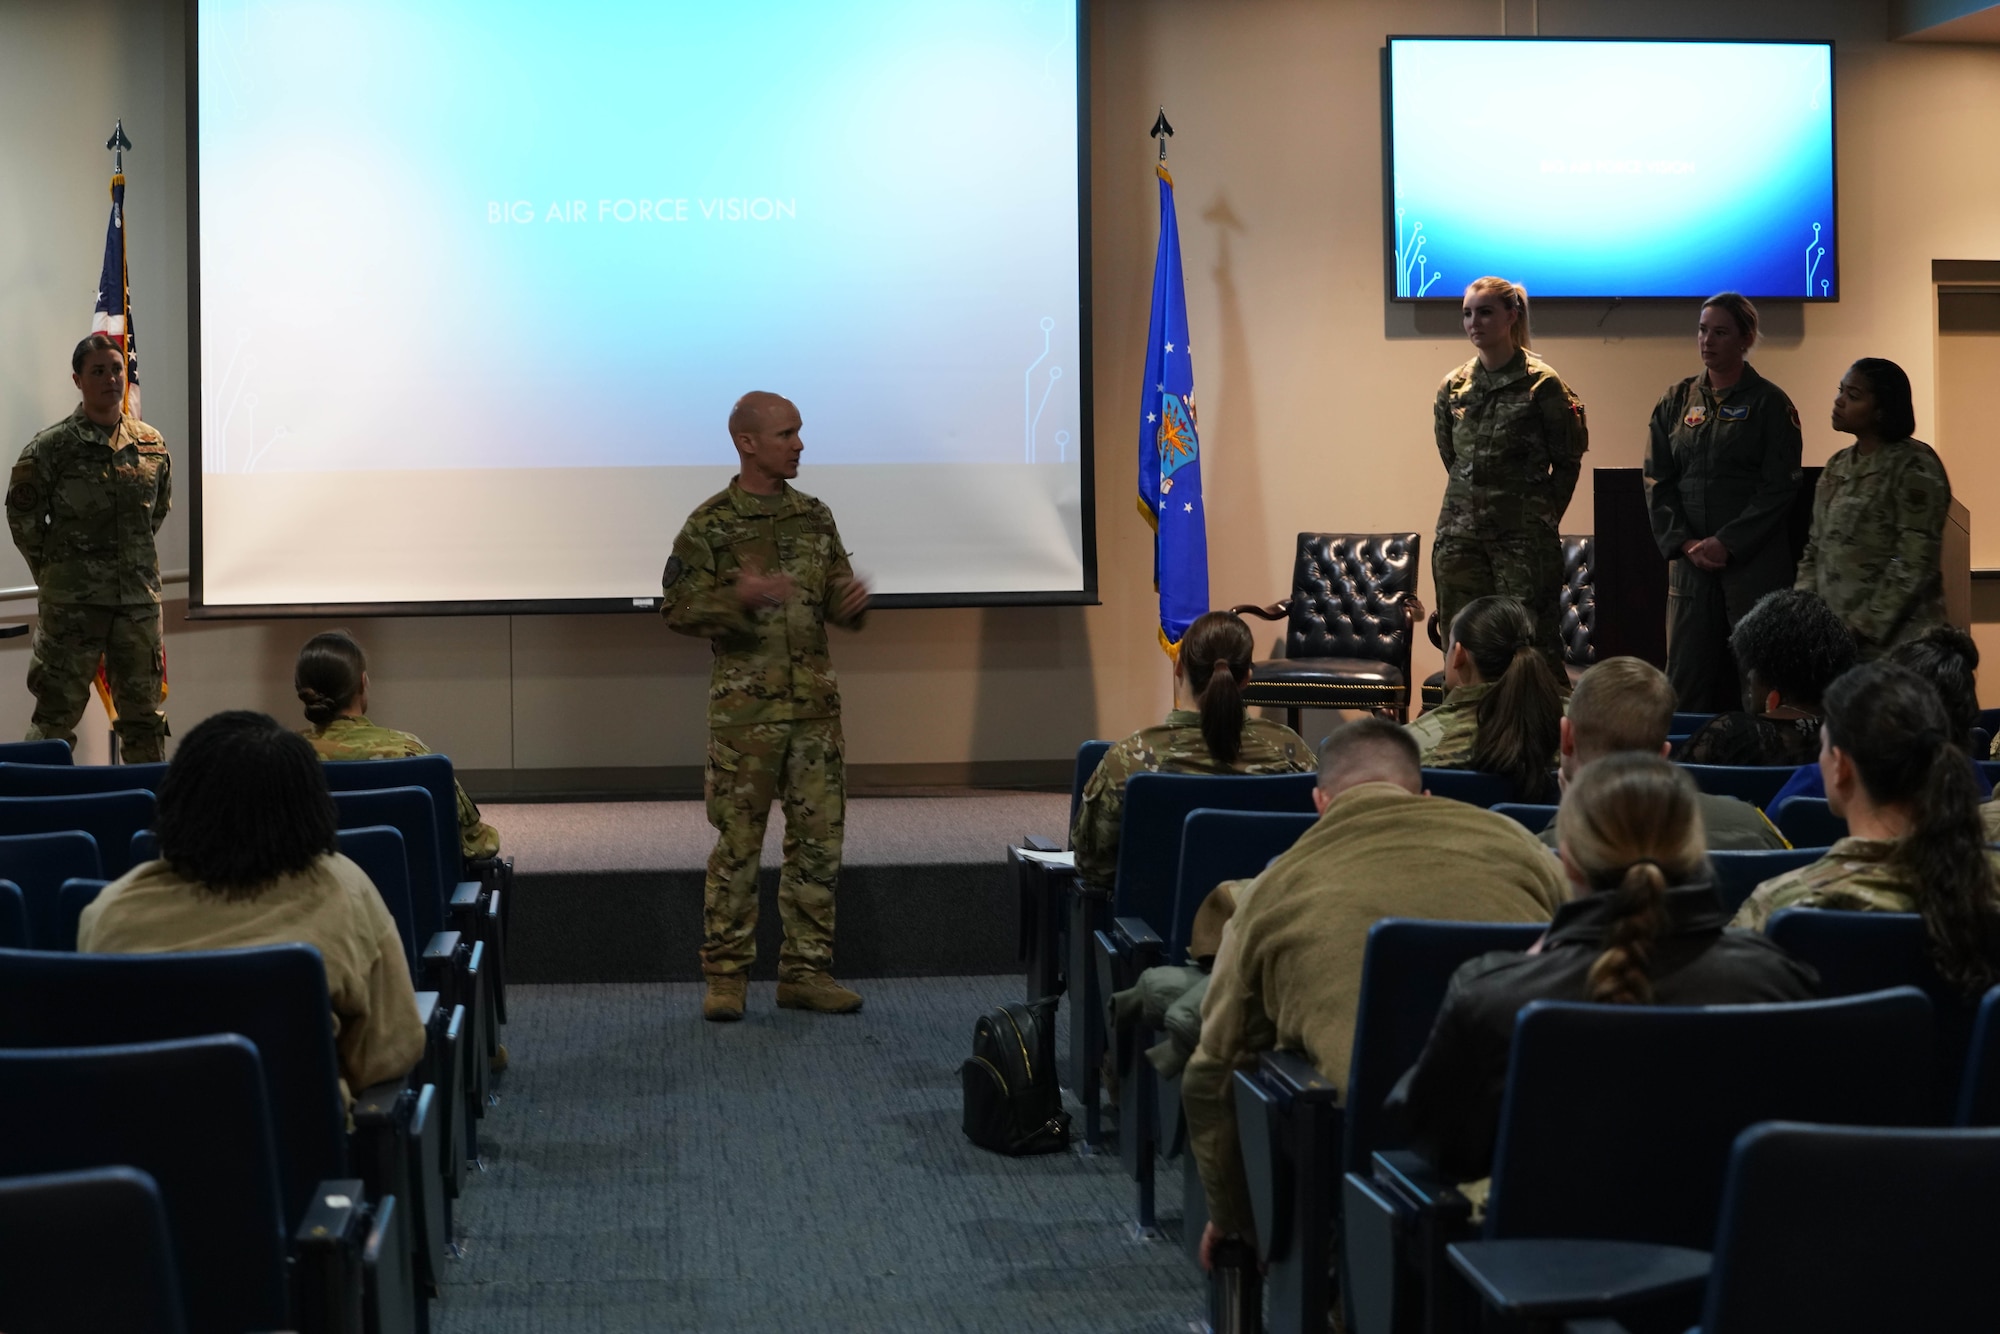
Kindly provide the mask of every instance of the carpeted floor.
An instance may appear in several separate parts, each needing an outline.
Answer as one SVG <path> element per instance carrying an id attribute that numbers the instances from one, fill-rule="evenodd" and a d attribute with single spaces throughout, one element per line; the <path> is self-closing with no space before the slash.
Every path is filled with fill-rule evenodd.
<path id="1" fill-rule="evenodd" d="M 775 1010 L 771 984 L 752 984 L 750 1017 L 734 1026 L 702 1023 L 698 984 L 511 987 L 510 1071 L 481 1132 L 489 1171 L 470 1182 L 457 1214 L 466 1249 L 434 1314 L 437 1334 L 662 1331 L 1058 1331 L 1074 1334 L 1198 1329 L 1204 1288 L 1175 1242 L 1132 1240 L 1126 1219 L 1133 1194 L 1113 1155 L 1012 1160 L 972 1148 L 960 1133 L 958 1070 L 977 1014 L 1019 989 L 1007 978 L 923 978 L 867 981 L 860 1015 L 827 1018 Z M 1179 1172 L 1160 1173 L 1160 1216 L 1180 1214 Z"/>
<path id="2" fill-rule="evenodd" d="M 481 813 L 501 834 L 503 847 L 521 873 L 674 869 L 703 868 L 716 838 L 700 801 L 488 804 Z M 909 865 L 999 861 L 1004 847 L 1033 832 L 1067 845 L 1068 796 L 1061 793 L 993 791 L 968 794 L 912 797 L 852 797 L 848 800 L 843 859 L 848 865 Z M 773 806 L 764 849 L 765 865 L 778 865 L 784 820 L 781 807 Z"/>

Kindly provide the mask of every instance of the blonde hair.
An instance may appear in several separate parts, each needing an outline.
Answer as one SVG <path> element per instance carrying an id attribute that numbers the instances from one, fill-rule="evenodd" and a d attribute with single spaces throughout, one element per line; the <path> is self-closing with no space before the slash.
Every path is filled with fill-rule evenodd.
<path id="1" fill-rule="evenodd" d="M 1490 292 L 1500 296 L 1504 304 L 1516 314 L 1516 322 L 1511 332 L 1512 341 L 1518 350 L 1531 347 L 1529 300 L 1525 287 L 1496 276 L 1484 276 L 1468 285 L 1464 292 L 1467 297 Z"/>
<path id="2" fill-rule="evenodd" d="M 1622 900 L 1602 950 L 1587 977 L 1588 1000 L 1604 1003 L 1647 1004 L 1652 1001 L 1651 955 L 1667 924 L 1664 897 L 1668 887 L 1697 879 L 1706 864 L 1706 835 L 1693 782 L 1678 767 L 1656 755 L 1628 752 L 1607 756 L 1582 768 L 1568 786 L 1557 815 L 1558 843 L 1593 892 L 1615 892 Z"/>
<path id="3" fill-rule="evenodd" d="M 1746 351 L 1754 347 L 1759 337 L 1759 318 L 1754 304 L 1746 297 L 1734 291 L 1724 291 L 1714 295 L 1703 303 L 1702 310 L 1713 308 L 1721 310 L 1730 316 L 1744 339 Z"/>
<path id="4" fill-rule="evenodd" d="M 1583 764 L 1606 755 L 1631 751 L 1658 754 L 1669 738 L 1677 698 L 1666 676 L 1651 664 L 1632 656 L 1611 657 L 1585 670 L 1571 693 L 1568 714 L 1577 760 Z"/>

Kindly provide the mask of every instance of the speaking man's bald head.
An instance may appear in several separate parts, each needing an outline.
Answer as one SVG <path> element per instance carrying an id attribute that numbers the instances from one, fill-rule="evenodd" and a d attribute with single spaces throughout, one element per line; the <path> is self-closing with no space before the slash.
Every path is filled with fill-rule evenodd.
<path id="1" fill-rule="evenodd" d="M 766 391 L 751 391 L 738 399 L 732 408 L 728 421 L 728 431 L 733 440 L 746 433 L 753 434 L 763 428 L 767 415 L 775 410 L 786 409 L 796 410 L 793 403 L 781 395 Z"/>

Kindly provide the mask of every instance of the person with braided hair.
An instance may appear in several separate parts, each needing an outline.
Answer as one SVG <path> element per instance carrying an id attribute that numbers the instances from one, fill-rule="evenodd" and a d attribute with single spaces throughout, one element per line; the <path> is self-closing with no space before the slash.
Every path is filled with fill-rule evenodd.
<path id="1" fill-rule="evenodd" d="M 1272 774 L 1309 772 L 1316 766 L 1312 748 L 1288 726 L 1248 715 L 1240 690 L 1249 679 L 1255 641 L 1245 622 L 1233 613 L 1214 611 L 1197 618 L 1183 637 L 1174 667 L 1174 707 L 1162 724 L 1144 729 L 1113 745 L 1085 784 L 1070 838 L 1079 875 L 1086 885 L 1109 892 L 1115 880 L 1125 782 L 1136 772 Z"/>
<path id="2" fill-rule="evenodd" d="M 1728 914 L 1708 880 L 1705 834 L 1696 787 L 1678 767 L 1657 756 L 1628 752 L 1606 756 L 1578 770 L 1565 791 L 1557 817 L 1558 852 L 1572 892 L 1534 951 L 1493 953 L 1468 962 L 1454 974 L 1425 1049 L 1388 1098 L 1390 1115 L 1401 1119 L 1413 1147 L 1451 1181 L 1472 1181 L 1489 1176 L 1516 1017 L 1523 1006 L 1541 999 L 1641 1005 L 1694 1005 L 1792 1002 L 1818 995 L 1818 974 L 1756 934 L 1728 929 Z"/>
<path id="3" fill-rule="evenodd" d="M 1820 861 L 1762 883 L 1739 911 L 1735 925 L 1762 930 L 1773 914 L 1788 907 L 1922 914 L 1939 974 L 1966 997 L 1975 1000 L 2000 979 L 2000 854 L 1988 847 L 1971 766 L 1935 688 L 1909 669 L 1885 660 L 1850 669 L 1828 691 L 1819 764 L 1832 814 L 1846 819 L 1851 834 L 1835 843 Z"/>

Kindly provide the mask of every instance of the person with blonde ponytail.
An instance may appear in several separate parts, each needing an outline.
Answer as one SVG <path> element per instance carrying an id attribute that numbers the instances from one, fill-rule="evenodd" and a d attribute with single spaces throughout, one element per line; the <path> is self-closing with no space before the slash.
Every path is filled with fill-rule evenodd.
<path id="1" fill-rule="evenodd" d="M 1249 679 L 1256 645 L 1246 622 L 1230 612 L 1210 612 L 1197 619 L 1184 635 L 1174 667 L 1174 707 L 1162 724 L 1141 730 L 1113 745 L 1085 785 L 1071 833 L 1077 871 L 1086 885 L 1109 890 L 1115 878 L 1125 782 L 1135 772 L 1274 774 L 1308 772 L 1316 766 L 1313 751 L 1299 735 L 1280 723 L 1249 717 L 1240 692 Z"/>
<path id="2" fill-rule="evenodd" d="M 1520 599 L 1533 617 L 1537 644 L 1557 672 L 1563 668 L 1559 632 L 1563 560 L 1559 530 L 1580 474 L 1589 439 L 1584 404 L 1550 365 L 1531 350 L 1528 296 L 1520 285 L 1498 277 L 1481 277 L 1464 290 L 1461 323 L 1476 355 L 1445 377 L 1434 401 L 1434 435 L 1448 475 L 1431 555 L 1440 625 L 1449 626 L 1463 606 L 1484 595 L 1501 594 Z"/>
<path id="3" fill-rule="evenodd" d="M 1580 769 L 1567 787 L 1557 817 L 1559 854 L 1572 893 L 1533 952 L 1492 954 L 1468 962 L 1455 973 L 1423 1054 L 1392 1092 L 1388 1105 L 1409 1132 L 1411 1146 L 1454 1182 L 1475 1180 L 1489 1175 L 1514 1027 L 1520 1008 L 1537 999 L 1644 1005 L 1698 1005 L 1785 1002 L 1812 999 L 1818 992 L 1817 973 L 1753 933 L 1727 929 L 1729 916 L 1709 881 L 1705 836 L 1696 787 L 1678 767 L 1659 757 L 1629 752 L 1606 756 Z"/>

